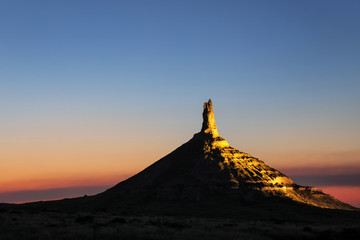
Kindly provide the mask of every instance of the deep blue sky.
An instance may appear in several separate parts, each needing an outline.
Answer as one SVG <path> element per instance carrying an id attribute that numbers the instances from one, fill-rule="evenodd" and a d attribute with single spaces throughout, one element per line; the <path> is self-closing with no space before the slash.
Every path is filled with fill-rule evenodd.
<path id="1" fill-rule="evenodd" d="M 202 103 L 209 98 L 213 99 L 219 132 L 233 146 L 261 157 L 268 163 L 278 166 L 305 165 L 316 160 L 316 165 L 357 164 L 360 159 L 360 1 L 354 1 L 127 1 L 8 1 L 0 1 L 0 141 L 3 145 L 3 161 L 8 163 L 8 173 L 12 172 L 11 162 L 31 163 L 35 159 L 46 159 L 41 154 L 44 144 L 61 145 L 69 142 L 82 145 L 77 154 L 97 146 L 100 142 L 117 150 L 120 168 L 124 168 L 128 158 L 138 163 L 133 169 L 141 169 L 190 138 L 201 126 Z M 15 155 L 31 147 L 32 160 Z M 135 145 L 142 158 L 137 158 L 129 152 Z M 88 162 L 96 171 L 99 158 Z M 329 160 L 328 155 L 338 154 Z"/>
<path id="2" fill-rule="evenodd" d="M 194 128 L 200 124 L 193 119 L 203 101 L 211 97 L 218 112 L 229 117 L 222 117 L 229 129 L 238 124 L 247 124 L 253 131 L 266 122 L 279 130 L 291 121 L 309 116 L 313 119 L 303 119 L 306 126 L 314 124 L 330 130 L 340 124 L 351 133 L 359 134 L 360 72 L 360 3 L 356 1 L 1 1 L 0 6 L 0 105 L 3 117 L 0 123 L 12 126 L 14 118 L 24 118 L 24 123 L 39 120 L 34 116 L 50 117 L 47 123 L 52 124 L 55 119 L 77 118 L 78 121 L 102 115 L 106 118 L 127 116 L 141 118 L 143 114 L 159 116 L 154 118 L 154 124 L 163 119 L 159 126 L 173 120 L 166 112 L 171 111 L 174 117 L 183 117 L 193 123 Z M 246 119 L 248 115 L 253 115 L 252 119 Z M 240 122 L 244 117 L 247 122 Z"/>

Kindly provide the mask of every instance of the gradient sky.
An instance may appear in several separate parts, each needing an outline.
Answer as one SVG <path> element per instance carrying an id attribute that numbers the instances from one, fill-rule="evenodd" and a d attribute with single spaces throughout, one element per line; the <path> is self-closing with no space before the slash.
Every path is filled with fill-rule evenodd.
<path id="1" fill-rule="evenodd" d="M 114 184 L 141 170 L 187 141 L 201 128 L 202 103 L 212 98 L 219 132 L 232 146 L 262 159 L 269 165 L 283 171 L 299 183 L 318 187 L 342 200 L 360 207 L 360 1 L 201 1 L 27 1 L 7 0 L 0 3 L 0 202 L 17 202 L 93 194 Z"/>

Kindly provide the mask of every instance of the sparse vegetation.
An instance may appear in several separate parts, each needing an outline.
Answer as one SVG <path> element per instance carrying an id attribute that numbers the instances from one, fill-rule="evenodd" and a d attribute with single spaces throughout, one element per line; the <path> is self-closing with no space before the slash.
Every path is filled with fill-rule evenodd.
<path id="1" fill-rule="evenodd" d="M 358 239 L 360 232 L 360 225 L 359 221 L 351 223 L 344 223 L 332 225 L 319 223 L 315 224 L 311 223 L 306 223 L 299 220 L 287 221 L 279 221 L 279 219 L 255 220 L 216 218 L 179 217 L 163 216 L 123 216 L 110 214 L 72 213 L 41 212 L 35 213 L 15 211 L 8 211 L 0 213 L 0 240 L 21 239 L 27 240 L 44 239 L 60 240 L 71 239 L 93 240 L 98 239 L 104 240 L 111 239 L 155 239 L 159 240 L 204 239 L 255 239 L 260 240 L 277 239 L 281 240 L 290 239 L 300 240 L 343 239 Z"/>

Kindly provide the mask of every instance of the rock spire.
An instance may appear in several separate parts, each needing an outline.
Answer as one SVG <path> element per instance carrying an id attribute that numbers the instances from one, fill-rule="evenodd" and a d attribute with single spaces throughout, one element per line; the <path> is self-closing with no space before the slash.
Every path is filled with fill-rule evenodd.
<path id="1" fill-rule="evenodd" d="M 203 120 L 201 132 L 207 133 L 212 135 L 214 137 L 218 137 L 219 135 L 217 129 L 214 115 L 212 102 L 210 98 L 209 101 L 204 103 L 203 118 Z"/>

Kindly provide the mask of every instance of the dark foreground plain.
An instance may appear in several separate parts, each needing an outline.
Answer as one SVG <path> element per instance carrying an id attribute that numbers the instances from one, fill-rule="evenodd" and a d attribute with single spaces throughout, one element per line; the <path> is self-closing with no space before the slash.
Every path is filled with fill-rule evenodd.
<path id="1" fill-rule="evenodd" d="M 162 206 L 170 210 L 169 205 L 160 203 L 156 206 L 151 204 L 152 211 L 144 209 L 135 210 L 135 207 L 108 211 L 104 210 L 84 211 L 67 210 L 54 208 L 44 202 L 27 205 L 0 205 L 0 239 L 22 239 L 26 240 L 45 239 L 59 240 L 74 239 L 166 239 L 293 239 L 359 239 L 360 233 L 360 212 L 354 211 L 334 210 L 303 206 L 293 206 L 281 203 L 267 206 L 256 203 L 243 206 L 239 205 L 235 207 L 216 205 L 210 211 L 206 202 L 203 206 L 191 203 L 183 205 L 189 211 L 183 211 L 182 207 L 174 207 L 172 212 L 161 211 Z M 157 216 L 156 212 L 162 214 Z"/>

